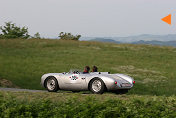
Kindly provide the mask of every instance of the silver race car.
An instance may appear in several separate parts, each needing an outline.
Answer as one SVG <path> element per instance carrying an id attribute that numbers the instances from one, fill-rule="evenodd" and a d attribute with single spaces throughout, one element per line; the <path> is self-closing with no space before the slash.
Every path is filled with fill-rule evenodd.
<path id="1" fill-rule="evenodd" d="M 125 93 L 133 87 L 135 83 L 134 79 L 126 75 L 122 74 L 111 74 L 108 72 L 94 72 L 86 73 L 86 74 L 77 70 L 71 70 L 70 72 L 66 73 L 67 72 L 59 73 L 52 73 L 44 74 L 41 78 L 41 82 L 42 86 L 48 90 L 50 92 L 55 92 L 59 90 L 67 90 L 75 92 L 78 91 L 84 91 L 89 90 L 94 93 L 98 94 L 102 94 L 105 91 L 114 91 L 118 93 Z"/>

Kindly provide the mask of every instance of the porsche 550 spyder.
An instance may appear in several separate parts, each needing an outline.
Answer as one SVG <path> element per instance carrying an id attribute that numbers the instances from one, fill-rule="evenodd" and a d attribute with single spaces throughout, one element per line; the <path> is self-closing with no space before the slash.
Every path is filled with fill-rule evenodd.
<path id="1" fill-rule="evenodd" d="M 102 94 L 105 91 L 114 91 L 118 93 L 125 93 L 129 90 L 134 86 L 135 82 L 133 78 L 123 74 L 111 74 L 108 72 L 96 72 L 84 73 L 77 70 L 71 70 L 70 72 L 66 73 L 67 72 L 59 73 L 52 73 L 44 74 L 41 78 L 41 82 L 42 86 L 48 90 L 50 92 L 55 92 L 59 90 L 67 90 L 75 92 L 78 91 L 84 91 L 89 90 L 94 93 L 98 94 Z"/>

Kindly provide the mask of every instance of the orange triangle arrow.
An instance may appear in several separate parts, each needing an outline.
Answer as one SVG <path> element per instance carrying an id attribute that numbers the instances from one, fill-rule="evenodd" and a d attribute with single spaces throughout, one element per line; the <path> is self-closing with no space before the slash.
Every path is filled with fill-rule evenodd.
<path id="1" fill-rule="evenodd" d="M 169 14 L 169 15 L 161 19 L 163 21 L 171 25 L 171 14 Z"/>

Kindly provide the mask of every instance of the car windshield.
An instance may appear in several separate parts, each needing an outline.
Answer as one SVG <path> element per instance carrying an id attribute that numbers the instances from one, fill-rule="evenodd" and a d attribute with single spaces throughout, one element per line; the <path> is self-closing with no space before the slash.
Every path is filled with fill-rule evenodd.
<path id="1" fill-rule="evenodd" d="M 75 73 L 79 74 L 83 72 L 79 69 L 70 69 L 69 73 Z"/>

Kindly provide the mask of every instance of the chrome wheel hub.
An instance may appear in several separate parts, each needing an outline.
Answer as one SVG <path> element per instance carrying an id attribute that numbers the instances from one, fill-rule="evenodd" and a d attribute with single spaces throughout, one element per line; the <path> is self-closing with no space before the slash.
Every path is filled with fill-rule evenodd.
<path id="1" fill-rule="evenodd" d="M 92 89 L 96 92 L 100 91 L 101 89 L 101 81 L 99 80 L 95 80 L 92 84 Z"/>
<path id="2" fill-rule="evenodd" d="M 54 90 L 55 86 L 55 81 L 53 79 L 49 79 L 47 82 L 47 86 L 49 90 Z"/>

